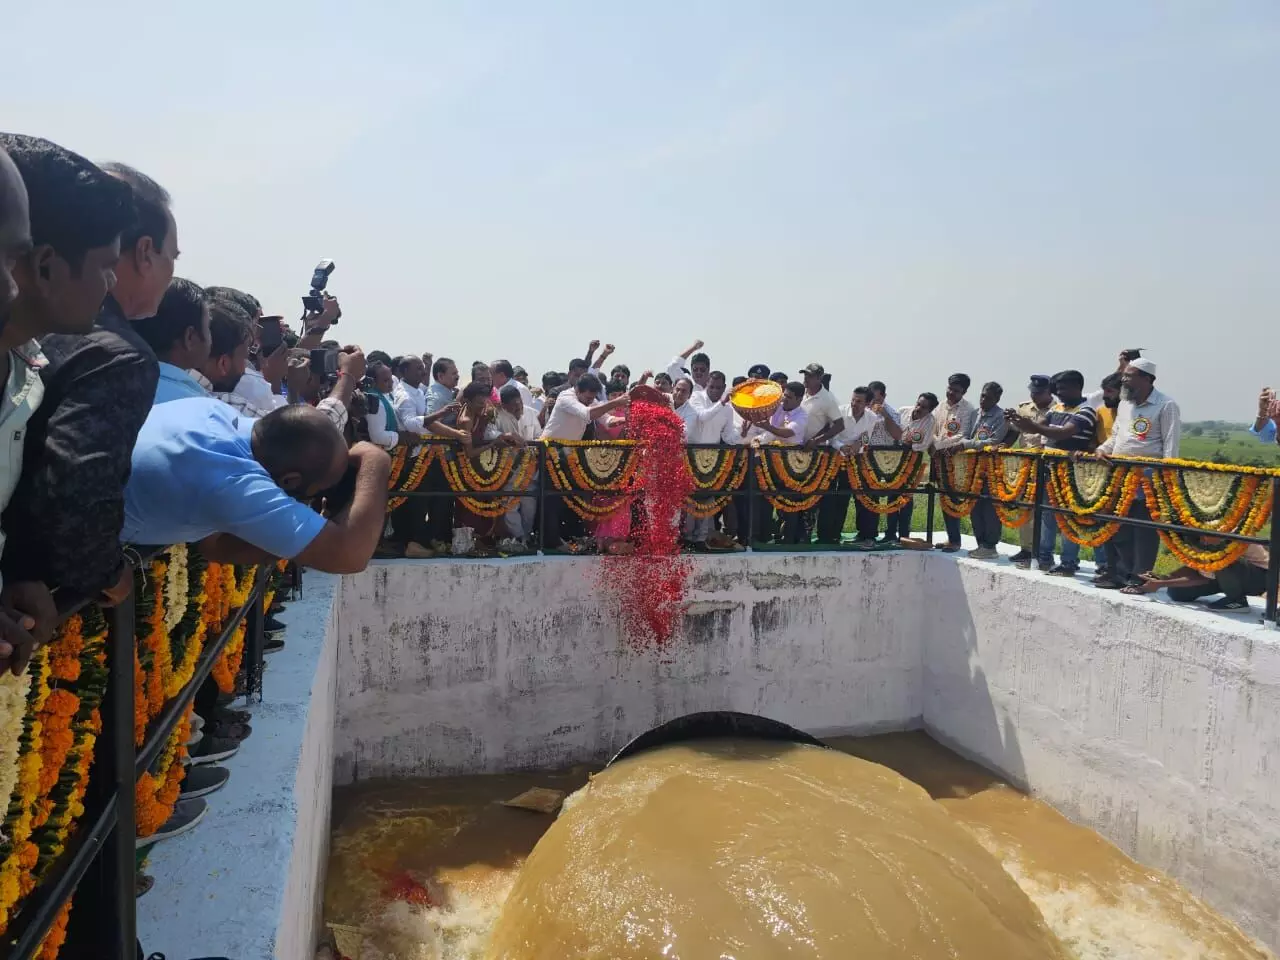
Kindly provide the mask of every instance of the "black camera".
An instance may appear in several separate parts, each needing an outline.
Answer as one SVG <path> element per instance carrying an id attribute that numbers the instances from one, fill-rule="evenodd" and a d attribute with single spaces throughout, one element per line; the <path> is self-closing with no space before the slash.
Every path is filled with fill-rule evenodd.
<path id="1" fill-rule="evenodd" d="M 328 278 L 334 270 L 336 265 L 332 259 L 322 259 L 315 268 L 310 283 L 310 294 L 302 298 L 305 311 L 316 315 L 323 311 L 323 293 L 326 287 Z M 338 320 L 334 318 L 333 324 L 337 324 Z"/>

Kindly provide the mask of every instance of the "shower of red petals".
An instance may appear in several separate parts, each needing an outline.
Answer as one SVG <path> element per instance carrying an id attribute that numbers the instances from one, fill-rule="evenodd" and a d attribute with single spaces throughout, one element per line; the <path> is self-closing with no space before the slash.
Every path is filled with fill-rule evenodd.
<path id="1" fill-rule="evenodd" d="M 672 640 L 682 613 L 691 566 L 680 554 L 679 529 L 682 505 L 694 486 L 685 463 L 683 421 L 670 406 L 637 399 L 629 406 L 628 436 L 642 443 L 641 459 L 634 483 L 640 493 L 638 519 L 632 530 L 635 554 L 605 558 L 602 568 L 603 583 L 619 602 L 624 639 L 635 649 L 662 649 Z"/>

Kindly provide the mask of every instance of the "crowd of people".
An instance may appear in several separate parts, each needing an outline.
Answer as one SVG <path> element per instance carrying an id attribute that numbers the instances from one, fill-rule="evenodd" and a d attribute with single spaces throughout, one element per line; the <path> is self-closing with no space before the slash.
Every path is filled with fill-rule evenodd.
<path id="1" fill-rule="evenodd" d="M 925 391 L 903 406 L 890 404 L 885 383 L 870 379 L 838 403 L 822 363 L 781 371 L 759 363 L 733 377 L 715 368 L 699 340 L 655 372 L 612 362 L 615 347 L 592 340 L 583 356 L 531 383 L 527 370 L 504 359 L 469 364 L 465 385 L 457 362 L 430 354 L 396 356 L 331 340 L 341 305 L 328 294 L 305 311 L 298 330 L 246 291 L 175 277 L 179 228 L 168 193 L 147 175 L 123 163 L 95 163 L 45 139 L 6 133 L 0 136 L 0 350 L 6 387 L 0 421 L 9 438 L 0 470 L 0 665 L 17 673 L 57 626 L 59 602 L 87 596 L 107 605 L 122 602 L 134 584 L 129 545 L 193 544 L 211 562 L 266 563 L 282 557 L 321 571 L 361 571 L 378 550 L 413 558 L 448 553 L 459 526 L 506 553 L 528 549 L 537 530 L 546 549 L 583 539 L 613 553 L 629 550 L 633 518 L 623 509 L 587 525 L 551 497 L 540 515 L 535 498 L 524 495 L 501 517 L 477 516 L 449 497 L 409 498 L 387 518 L 389 452 L 434 437 L 456 441 L 461 457 L 547 440 L 626 438 L 630 397 L 640 384 L 668 396 L 691 444 L 779 444 L 850 451 L 894 445 L 939 452 L 993 445 L 1046 446 L 1090 456 L 1177 456 L 1180 431 L 1179 405 L 1156 388 L 1157 366 L 1137 350 L 1121 352 L 1119 367 L 1091 385 L 1078 370 L 1030 376 L 1027 399 L 1009 406 L 999 383 L 985 382 L 971 403 L 969 375 L 951 375 L 940 395 Z M 852 505 L 855 546 L 893 545 L 913 532 L 911 503 L 885 520 L 852 499 L 846 482 L 811 512 L 774 514 L 762 497 L 748 519 L 746 498 L 737 498 L 717 516 L 682 518 L 682 536 L 691 550 L 741 549 L 753 527 L 757 541 L 840 543 Z M 1096 554 L 1098 587 L 1148 591 L 1158 543 L 1154 530 L 1127 526 Z M 191 748 L 192 764 L 209 765 L 230 755 L 249 732 L 249 714 L 198 696 L 203 735 Z M 1079 550 L 1046 511 L 1035 556 L 1028 524 L 1015 562 L 1067 577 L 1079 570 Z M 763 422 L 746 422 L 728 401 L 734 387 L 747 379 L 772 379 L 783 388 L 777 411 Z M 972 514 L 976 558 L 993 558 L 1003 531 L 990 502 L 978 502 Z M 1273 440 L 1280 401 L 1264 390 L 1255 431 Z M 944 552 L 961 549 L 960 522 L 947 516 Z M 438 462 L 422 482 L 427 492 L 449 489 Z M 193 794 L 226 777 L 212 771 L 189 780 Z M 1139 496 L 1132 516 L 1149 517 Z"/>

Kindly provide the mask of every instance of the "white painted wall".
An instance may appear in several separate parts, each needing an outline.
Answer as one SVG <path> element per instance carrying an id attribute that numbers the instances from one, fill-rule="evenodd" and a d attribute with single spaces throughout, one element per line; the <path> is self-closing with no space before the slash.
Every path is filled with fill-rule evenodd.
<path id="1" fill-rule="evenodd" d="M 1097 830 L 1139 862 L 1161 868 L 1272 946 L 1280 946 L 1280 647 L 1275 630 L 1206 613 L 1099 592 L 1074 581 L 1049 580 L 1037 574 L 933 557 L 927 564 L 928 604 L 923 635 L 923 691 L 925 724 L 934 736 L 1025 787 L 1072 818 Z"/>
<path id="2" fill-rule="evenodd" d="M 924 570 L 915 556 L 753 555 L 698 558 L 682 632 L 666 651 L 633 651 L 620 636 L 616 614 L 596 581 L 599 561 L 555 558 L 523 562 L 387 563 L 344 579 L 339 607 L 336 781 L 400 775 L 440 775 L 555 766 L 608 756 L 637 734 L 674 717 L 698 710 L 731 709 L 762 714 L 816 732 L 871 732 L 917 726 L 921 718 L 919 637 L 924 614 L 918 597 Z"/>
<path id="3" fill-rule="evenodd" d="M 600 561 L 590 559 L 380 564 L 343 581 L 338 604 L 335 781 L 548 767 L 604 757 L 652 725 L 694 710 L 733 709 L 764 714 L 820 734 L 926 727 L 936 736 L 1102 833 L 1140 861 L 1165 870 L 1271 946 L 1280 946 L 1280 645 L 1272 629 L 1100 592 L 1080 584 L 946 556 L 906 552 L 894 554 L 761 554 L 696 558 L 689 616 L 669 651 L 637 654 L 623 644 L 615 617 L 594 579 Z"/>

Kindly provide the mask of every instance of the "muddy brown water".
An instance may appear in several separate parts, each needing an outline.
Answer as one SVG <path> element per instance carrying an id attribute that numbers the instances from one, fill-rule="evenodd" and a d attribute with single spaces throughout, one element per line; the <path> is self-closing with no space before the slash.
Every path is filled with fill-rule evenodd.
<path id="1" fill-rule="evenodd" d="M 600 768 L 583 766 L 559 772 L 370 782 L 335 790 L 332 844 L 323 910 L 346 954 L 354 960 L 475 960 L 485 957 L 505 899 L 525 861 L 554 817 L 500 805 L 532 786 L 573 792 Z M 1137 864 L 1094 832 L 1072 823 L 1048 805 L 1018 792 L 981 767 L 964 760 L 920 732 L 864 738 L 835 738 L 828 743 L 844 752 L 889 767 L 920 786 L 1000 864 L 1026 894 L 1070 955 L 1081 960 L 1257 960 L 1275 957 L 1165 875 Z"/>

